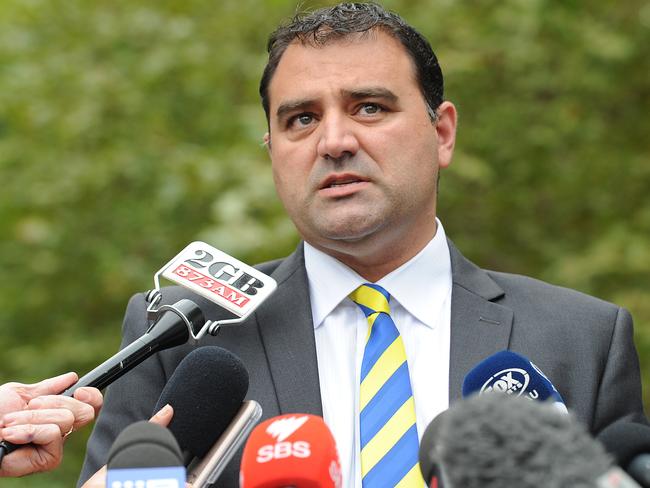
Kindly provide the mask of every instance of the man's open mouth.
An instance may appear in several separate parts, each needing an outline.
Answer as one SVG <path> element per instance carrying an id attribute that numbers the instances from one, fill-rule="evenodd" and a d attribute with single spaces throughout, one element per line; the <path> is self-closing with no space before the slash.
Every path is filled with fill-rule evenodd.
<path id="1" fill-rule="evenodd" d="M 354 184 L 367 182 L 368 180 L 356 175 L 332 175 L 326 179 L 323 183 L 320 188 L 322 189 L 329 188 L 334 188 Z"/>

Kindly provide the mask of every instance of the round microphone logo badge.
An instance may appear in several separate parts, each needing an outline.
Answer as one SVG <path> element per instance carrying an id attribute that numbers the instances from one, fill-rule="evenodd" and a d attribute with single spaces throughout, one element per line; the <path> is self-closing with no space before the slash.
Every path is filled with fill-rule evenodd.
<path id="1" fill-rule="evenodd" d="M 530 381 L 529 373 L 526 370 L 518 368 L 507 368 L 494 374 L 484 383 L 479 392 L 481 394 L 494 391 L 495 392 L 519 396 L 525 391 Z"/>

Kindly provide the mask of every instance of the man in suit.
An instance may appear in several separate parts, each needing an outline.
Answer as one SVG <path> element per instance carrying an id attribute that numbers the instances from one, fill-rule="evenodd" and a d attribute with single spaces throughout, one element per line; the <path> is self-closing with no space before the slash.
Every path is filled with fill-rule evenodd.
<path id="1" fill-rule="evenodd" d="M 265 418 L 296 411 L 323 415 L 337 441 L 346 486 L 369 486 L 372 472 L 385 458 L 376 455 L 369 472 L 365 461 L 363 413 L 366 407 L 361 381 L 372 336 L 374 317 L 354 293 L 367 282 L 387 299 L 381 322 L 387 325 L 406 358 L 399 370 L 407 372 L 407 399 L 395 416 L 413 417 L 408 432 L 421 433 L 434 416 L 459 397 L 463 376 L 479 361 L 501 349 L 512 349 L 534 360 L 556 386 L 570 409 L 593 433 L 620 418 L 643 417 L 638 360 L 632 340 L 631 318 L 624 309 L 578 293 L 519 276 L 484 271 L 465 259 L 446 237 L 435 210 L 439 172 L 451 163 L 456 133 L 456 108 L 443 98 L 442 72 L 428 42 L 400 18 L 373 4 L 342 4 L 295 19 L 270 37 L 269 60 L 259 88 L 270 128 L 264 138 L 270 154 L 277 192 L 304 241 L 289 258 L 259 266 L 278 281 L 278 290 L 241 326 L 226 329 L 203 344 L 217 344 L 238 354 L 252 375 L 248 397 L 262 403 Z M 91 437 L 81 482 L 102 465 L 113 438 L 129 423 L 149 416 L 167 379 L 192 346 L 186 346 L 160 353 L 108 388 L 104 408 Z M 141 294 L 131 300 L 125 318 L 123 346 L 140 336 L 146 329 L 146 304 Z M 221 313 L 214 305 L 175 286 L 162 292 L 166 304 L 190 296 L 211 320 Z M 219 484 L 237 486 L 237 459 Z M 423 484 L 413 476 L 417 467 L 408 463 L 403 476 L 411 487 Z M 394 443 L 383 448 L 382 456 L 393 452 Z"/>

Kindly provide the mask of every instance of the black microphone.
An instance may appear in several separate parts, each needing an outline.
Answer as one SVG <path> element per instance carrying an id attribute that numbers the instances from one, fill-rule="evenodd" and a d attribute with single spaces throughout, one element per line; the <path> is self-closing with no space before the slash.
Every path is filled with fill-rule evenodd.
<path id="1" fill-rule="evenodd" d="M 524 398 L 491 393 L 467 398 L 457 403 L 434 419 L 424 432 L 419 453 L 420 468 L 427 483 L 438 488 L 537 488 L 541 486 L 574 488 L 639 487 L 623 471 L 612 467 L 612 461 L 601 445 L 586 432 L 571 416 L 559 412 L 549 402 L 532 402 Z"/>
<path id="2" fill-rule="evenodd" d="M 605 447 L 608 452 L 613 455 L 618 465 L 622 468 L 644 488 L 650 487 L 650 426 L 638 423 L 620 421 L 610 425 L 600 432 L 596 437 Z"/>
<path id="3" fill-rule="evenodd" d="M 201 310 L 195 303 L 187 299 L 182 299 L 170 306 L 160 307 L 164 312 L 156 322 L 149 328 L 145 334 L 82 377 L 72 386 L 61 394 L 71 396 L 79 387 L 88 386 L 103 389 L 156 352 L 178 346 L 186 343 L 190 336 L 190 329 L 197 330 L 203 326 L 205 321 Z"/>
<path id="4" fill-rule="evenodd" d="M 170 431 L 159 425 L 144 421 L 140 421 L 130 425 L 121 432 L 113 443 L 108 455 L 106 487 L 130 487 L 147 486 L 174 487 L 183 488 L 185 483 L 185 471 L 181 451 L 176 440 Z"/>
<path id="5" fill-rule="evenodd" d="M 239 358 L 225 349 L 214 346 L 203 346 L 189 353 L 179 364 L 162 391 L 154 412 L 159 410 L 168 403 L 174 408 L 174 415 L 168 428 L 174 435 L 184 452 L 184 460 L 186 466 L 195 458 L 204 458 L 214 443 L 228 427 L 240 408 L 248 389 L 249 379 L 248 372 Z"/>
<path id="6" fill-rule="evenodd" d="M 182 299 L 171 305 L 161 307 L 159 310 L 164 311 L 157 321 L 149 328 L 145 334 L 82 377 L 72 386 L 60 394 L 71 397 L 78 388 L 88 386 L 103 389 L 155 353 L 162 350 L 185 344 L 190 336 L 190 328 L 197 330 L 203 326 L 205 321 L 201 310 L 195 303 L 187 299 Z M 0 441 L 0 465 L 4 456 L 23 446 L 4 441 Z"/>

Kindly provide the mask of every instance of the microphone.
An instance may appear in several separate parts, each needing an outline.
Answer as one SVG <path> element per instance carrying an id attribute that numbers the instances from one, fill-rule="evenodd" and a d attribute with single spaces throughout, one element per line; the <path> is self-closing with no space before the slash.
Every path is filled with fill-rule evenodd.
<path id="1" fill-rule="evenodd" d="M 463 398 L 475 394 L 480 395 L 484 393 L 493 391 L 509 395 L 520 396 L 533 400 L 542 401 L 552 401 L 554 406 L 564 413 L 568 411 L 561 396 L 552 383 L 536 365 L 523 356 L 508 350 L 503 350 L 487 358 L 476 365 L 465 377 L 462 388 Z"/>
<path id="2" fill-rule="evenodd" d="M 272 418 L 258 425 L 253 431 L 244 449 L 240 472 L 240 488 L 279 488 L 283 487 L 302 488 L 340 488 L 342 484 L 342 475 L 336 445 L 333 436 L 321 417 L 307 414 L 288 414 Z"/>
<path id="3" fill-rule="evenodd" d="M 103 389 L 129 371 L 156 352 L 178 346 L 186 343 L 190 336 L 190 330 L 202 326 L 205 321 L 201 310 L 195 303 L 187 299 L 182 299 L 170 306 L 166 307 L 164 312 L 157 321 L 149 328 L 145 334 L 85 375 L 75 384 L 61 394 L 71 396 L 79 387 L 88 386 Z"/>
<path id="4" fill-rule="evenodd" d="M 242 403 L 247 392 L 249 383 L 248 372 L 239 358 L 225 349 L 215 346 L 204 346 L 192 351 L 181 361 L 165 386 L 155 407 L 154 412 L 169 403 L 174 409 L 174 416 L 168 428 L 173 433 L 184 453 L 184 464 L 188 467 L 194 458 L 200 459 L 206 457 L 216 441 L 220 441 L 223 434 L 228 438 L 228 445 L 219 444 L 224 457 L 218 459 L 224 467 L 236 451 L 231 442 L 242 444 L 245 437 L 239 429 L 250 429 L 261 416 L 261 407 L 253 401 Z"/>
<path id="5" fill-rule="evenodd" d="M 205 456 L 199 462 L 191 464 L 187 480 L 193 488 L 204 488 L 212 486 L 217 480 L 237 451 L 243 444 L 250 433 L 262 416 L 262 409 L 258 402 L 248 400 L 244 402 L 235 417 L 226 430 L 219 438 Z"/>
<path id="6" fill-rule="evenodd" d="M 608 452 L 613 455 L 618 465 L 622 468 L 644 488 L 650 487 L 650 426 L 638 423 L 620 421 L 608 426 L 596 436 Z"/>
<path id="7" fill-rule="evenodd" d="M 204 322 L 203 314 L 197 304 L 187 299 L 183 299 L 170 306 L 165 307 L 164 311 L 156 322 L 149 328 L 145 334 L 82 377 L 72 386 L 60 394 L 71 397 L 78 388 L 88 386 L 103 389 L 155 353 L 162 350 L 185 344 L 190 336 L 190 328 L 202 327 Z M 23 446 L 4 441 L 0 441 L 0 464 L 4 456 Z"/>
<path id="8" fill-rule="evenodd" d="M 180 449 L 173 435 L 164 427 L 145 421 L 140 421 L 130 425 L 121 432 L 113 443 L 108 455 L 106 486 L 112 488 L 143 487 L 176 488 L 184 488 L 186 478 Z"/>
<path id="9" fill-rule="evenodd" d="M 521 397 L 490 394 L 464 399 L 436 417 L 425 430 L 419 452 L 419 459 L 422 475 L 432 488 L 501 488 L 505 487 L 536 488 L 543 486 L 581 488 L 639 487 L 619 468 L 612 468 L 612 461 L 601 446 L 569 415 L 560 414 L 551 404 L 529 401 Z"/>

